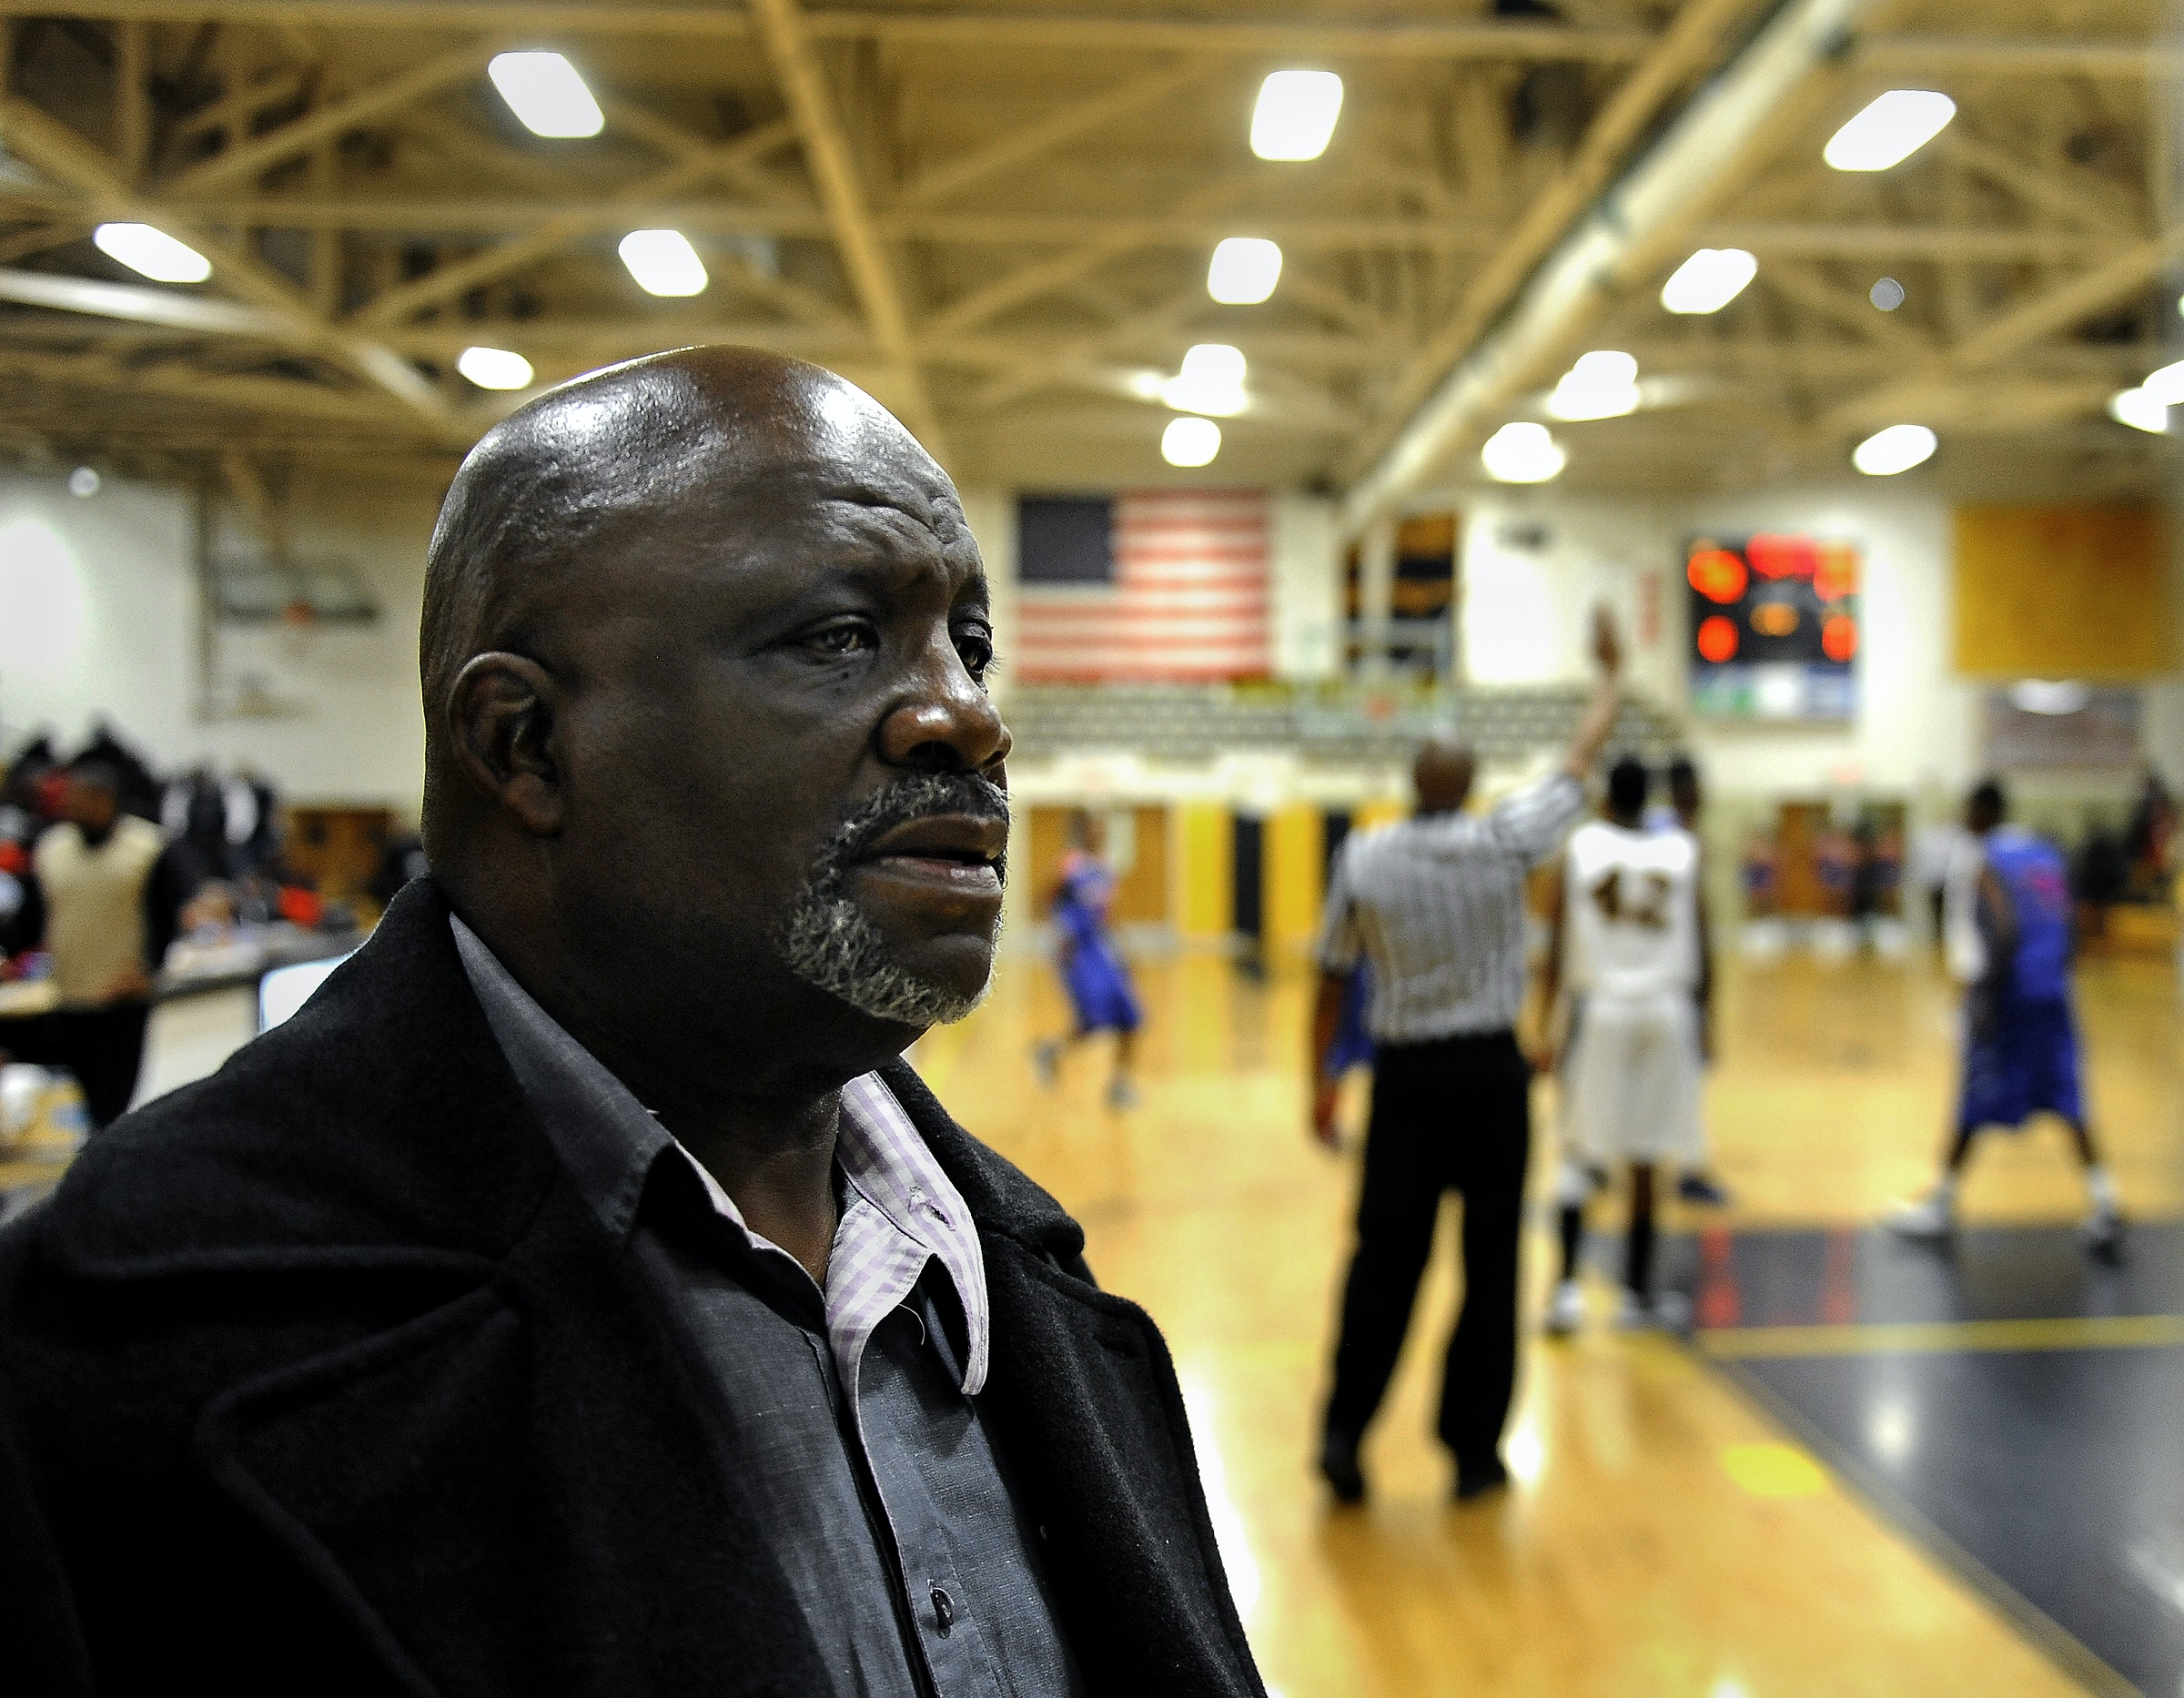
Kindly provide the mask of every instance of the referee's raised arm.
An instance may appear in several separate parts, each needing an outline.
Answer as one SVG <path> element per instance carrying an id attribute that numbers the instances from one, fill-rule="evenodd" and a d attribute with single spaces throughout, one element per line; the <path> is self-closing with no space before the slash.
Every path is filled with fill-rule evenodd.
<path id="1" fill-rule="evenodd" d="M 1592 618 L 1592 650 L 1600 675 L 1592 698 L 1572 738 L 1562 770 L 1582 783 L 1597 759 L 1613 728 L 1620 706 L 1621 638 L 1606 608 L 1595 606 Z"/>

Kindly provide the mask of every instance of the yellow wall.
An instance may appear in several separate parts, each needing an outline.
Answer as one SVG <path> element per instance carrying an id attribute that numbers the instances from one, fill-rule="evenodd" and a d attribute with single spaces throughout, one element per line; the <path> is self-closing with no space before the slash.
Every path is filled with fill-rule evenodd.
<path id="1" fill-rule="evenodd" d="M 1185 803 L 1175 808 L 1177 898 L 1173 908 L 1178 935 L 1188 937 L 1224 937 L 1232 930 L 1232 849 L 1229 809 L 1217 803 Z"/>
<path id="2" fill-rule="evenodd" d="M 1308 944 L 1317 935 L 1323 887 L 1324 820 L 1318 805 L 1298 803 L 1279 810 L 1266 823 L 1264 915 L 1267 945 L 1278 946 Z"/>
<path id="3" fill-rule="evenodd" d="M 2006 677 L 2134 679 L 2166 671 L 2173 664 L 2167 548 L 2161 514 L 2154 506 L 1986 505 L 1963 507 L 1955 513 L 1955 666 L 1960 672 Z"/>

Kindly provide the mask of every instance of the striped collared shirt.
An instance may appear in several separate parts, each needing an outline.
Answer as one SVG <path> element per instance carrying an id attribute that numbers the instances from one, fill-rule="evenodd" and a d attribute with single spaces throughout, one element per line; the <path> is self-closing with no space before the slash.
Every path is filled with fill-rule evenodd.
<path id="1" fill-rule="evenodd" d="M 1346 974 L 1369 955 L 1374 978 L 1369 1027 L 1380 1041 L 1406 1044 L 1513 1028 L 1523 1002 L 1528 975 L 1525 945 L 1525 878 L 1531 867 L 1547 858 L 1583 809 L 1583 792 L 1576 778 L 1559 773 L 1480 815 L 1459 813 L 1410 819 L 1349 837 L 1331 869 L 1317 956 L 1324 969 Z"/>
<path id="2" fill-rule="evenodd" d="M 876 1327 L 908 1299 L 929 1259 L 939 1262 L 954 1287 L 964 1315 L 968 1346 L 960 1386 L 966 1397 L 983 1390 L 989 1362 L 990 1322 L 982 1253 L 964 1202 L 885 1083 L 874 1073 L 855 1078 L 844 1087 L 835 1155 L 848 1188 L 829 1258 L 824 1297 L 829 1341 L 853 1410 L 856 1405 L 859 1369 L 865 1347 Z M 743 1234 L 755 1251 L 782 1258 L 809 1279 L 801 1264 L 747 1227 L 737 1207 L 713 1178 L 678 1142 L 675 1147 L 697 1173 L 716 1211 Z"/>

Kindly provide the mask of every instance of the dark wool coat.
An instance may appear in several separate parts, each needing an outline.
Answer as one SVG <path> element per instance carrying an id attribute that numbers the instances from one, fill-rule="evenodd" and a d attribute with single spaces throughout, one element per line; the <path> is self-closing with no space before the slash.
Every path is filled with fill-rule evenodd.
<path id="1" fill-rule="evenodd" d="M 695 1383 L 639 1274 L 576 1192 L 531 1116 L 460 965 L 440 891 L 421 879 L 399 897 L 374 937 L 291 1022 L 241 1050 L 218 1074 L 129 1116 L 86 1148 L 53 1199 L 0 1235 L 0 1691 L 14 1694 L 526 1694 L 813 1696 L 826 1682 L 735 1465 L 718 1461 Z M 976 1218 L 991 1290 L 994 1369 L 981 1407 L 1041 1525 L 1064 1623 L 1093 1692 L 1138 1697 L 1263 1694 L 1218 1557 L 1169 1354 L 1144 1312 L 1087 1282 L 1079 1227 L 1019 1171 L 967 1136 L 900 1062 L 885 1076 Z"/>

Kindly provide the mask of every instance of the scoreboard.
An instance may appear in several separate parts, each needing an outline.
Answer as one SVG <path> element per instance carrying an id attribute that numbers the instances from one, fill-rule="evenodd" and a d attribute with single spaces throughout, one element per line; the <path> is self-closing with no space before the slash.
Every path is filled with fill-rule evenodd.
<path id="1" fill-rule="evenodd" d="M 1856 711 L 1855 664 L 1861 632 L 1858 606 L 1862 558 L 1856 543 L 1798 534 L 1762 533 L 1741 538 L 1694 537 L 1685 549 L 1690 621 L 1692 705 L 1696 713 L 1709 717 L 1845 722 Z"/>

